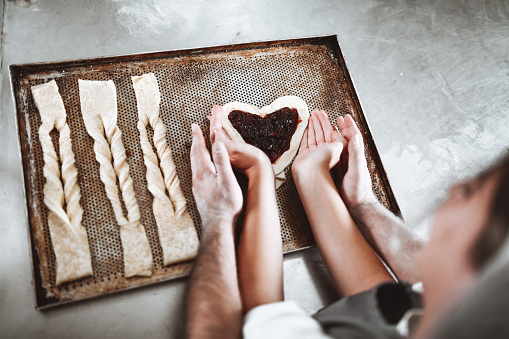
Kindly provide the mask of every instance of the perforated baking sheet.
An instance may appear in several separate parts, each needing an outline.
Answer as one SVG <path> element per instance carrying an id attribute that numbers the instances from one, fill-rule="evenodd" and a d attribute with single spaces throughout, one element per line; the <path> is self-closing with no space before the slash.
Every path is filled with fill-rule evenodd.
<path id="1" fill-rule="evenodd" d="M 190 125 L 195 121 L 208 133 L 207 117 L 213 104 L 221 105 L 234 100 L 263 107 L 282 95 L 296 95 L 305 100 L 310 108 L 323 108 L 334 122 L 337 115 L 352 114 L 364 136 L 369 167 L 373 182 L 373 188 L 379 200 L 392 211 L 399 214 L 399 209 L 388 182 L 340 51 L 336 36 L 319 37 L 234 45 L 43 64 L 11 65 L 10 70 L 17 115 L 18 129 L 23 162 L 37 308 L 43 308 L 181 277 L 189 274 L 193 262 L 187 262 L 164 267 L 152 206 L 152 196 L 148 190 L 145 175 L 146 171 L 139 142 L 136 101 L 131 76 L 154 72 L 157 79 L 161 94 L 160 114 L 167 127 L 167 141 L 172 150 L 183 192 L 187 199 L 189 211 L 200 235 L 200 220 L 191 191 L 191 174 L 189 156 L 191 142 Z M 83 225 L 87 230 L 92 258 L 94 276 L 55 287 L 55 258 L 49 233 L 47 219 L 48 211 L 43 201 L 43 158 L 38 132 L 41 121 L 30 91 L 31 86 L 55 79 L 67 112 L 81 193 L 80 203 L 84 210 Z M 118 121 L 138 202 L 154 258 L 154 269 L 152 277 L 125 278 L 123 272 L 123 258 L 118 226 L 99 174 L 99 168 L 93 149 L 93 140 L 86 132 L 80 109 L 78 79 L 97 80 L 113 80 L 117 89 Z M 288 166 L 286 173 L 289 180 L 277 192 L 282 229 L 284 252 L 307 248 L 315 243 Z M 51 133 L 55 144 L 59 134 Z M 239 232 L 242 222 L 240 218 L 237 227 Z"/>

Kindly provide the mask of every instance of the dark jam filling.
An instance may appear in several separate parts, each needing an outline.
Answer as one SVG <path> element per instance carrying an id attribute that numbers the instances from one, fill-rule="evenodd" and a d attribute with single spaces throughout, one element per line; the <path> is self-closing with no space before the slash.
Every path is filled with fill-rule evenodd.
<path id="1" fill-rule="evenodd" d="M 298 114 L 297 109 L 285 107 L 263 117 L 253 114 L 238 110 L 231 111 L 228 117 L 232 125 L 239 133 L 246 142 L 259 148 L 266 153 L 272 164 L 286 151 L 290 148 L 291 139 L 296 129 L 300 119 Z"/>

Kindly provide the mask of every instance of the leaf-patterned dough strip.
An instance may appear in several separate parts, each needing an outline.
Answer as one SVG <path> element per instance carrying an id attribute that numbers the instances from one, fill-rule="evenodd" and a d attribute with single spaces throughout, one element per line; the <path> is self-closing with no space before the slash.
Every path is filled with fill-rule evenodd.
<path id="1" fill-rule="evenodd" d="M 186 200 L 180 188 L 180 182 L 177 176 L 176 168 L 171 155 L 171 151 L 166 142 L 166 127 L 159 115 L 160 95 L 156 79 L 153 73 L 131 77 L 136 95 L 139 119 L 138 124 L 138 129 L 140 133 L 140 141 L 146 167 L 148 188 L 154 197 L 153 204 L 153 210 L 157 225 L 161 245 L 163 252 L 163 261 L 165 265 L 192 259 L 196 256 L 199 244 L 197 233 L 192 220 L 186 208 Z M 146 127 L 149 123 L 153 130 L 153 140 L 157 153 L 155 154 L 148 138 Z"/>
<path id="2" fill-rule="evenodd" d="M 118 223 L 120 227 L 120 233 L 124 255 L 125 277 L 137 276 L 150 276 L 152 272 L 152 255 L 144 227 L 141 223 L 139 209 L 136 199 L 132 180 L 129 174 L 129 167 L 126 161 L 126 155 L 121 136 L 121 132 L 117 125 L 117 106 L 116 89 L 112 80 L 106 81 L 91 81 L 78 79 L 82 114 L 87 131 L 94 140 L 94 149 L 96 158 L 100 165 L 100 176 L 105 186 L 106 193 L 111 203 Z M 117 179 L 127 211 L 127 218 L 124 216 L 118 194 Z"/>
<path id="3" fill-rule="evenodd" d="M 56 285 L 88 276 L 93 274 L 89 245 L 86 230 L 81 224 L 83 211 L 80 205 L 80 191 L 77 181 L 77 172 L 70 134 L 70 130 L 66 120 L 66 114 L 64 105 L 58 90 L 57 83 L 53 80 L 47 83 L 30 88 L 40 114 L 42 123 L 39 129 L 39 137 L 43 152 L 44 164 L 43 171 L 46 181 L 44 188 L 44 201 L 48 209 L 48 223 L 56 260 Z M 49 133 L 56 128 L 59 133 L 59 149 L 61 164 L 61 174 L 58 162 L 58 158 Z M 64 211 L 64 202 L 67 206 Z"/>

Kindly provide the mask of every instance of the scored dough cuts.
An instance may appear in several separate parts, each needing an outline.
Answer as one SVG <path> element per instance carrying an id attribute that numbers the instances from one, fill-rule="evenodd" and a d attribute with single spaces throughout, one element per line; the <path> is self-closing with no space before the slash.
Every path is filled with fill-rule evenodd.
<path id="1" fill-rule="evenodd" d="M 285 107 L 297 109 L 300 120 L 294 133 L 291 140 L 289 149 L 282 154 L 273 164 L 273 169 L 276 176 L 276 188 L 279 188 L 286 180 L 284 172 L 285 168 L 289 165 L 297 153 L 304 131 L 307 126 L 309 117 L 309 111 L 307 105 L 304 100 L 296 96 L 284 96 L 277 99 L 271 104 L 260 109 L 255 106 L 238 102 L 233 102 L 223 105 L 223 127 L 225 131 L 232 140 L 238 142 L 245 142 L 241 135 L 233 126 L 227 116 L 233 111 L 237 110 L 261 116 L 262 117 Z"/>
<path id="2" fill-rule="evenodd" d="M 137 276 L 152 276 L 152 255 L 144 227 L 141 223 L 139 207 L 137 203 L 133 186 L 133 182 L 129 174 L 129 167 L 126 161 L 126 155 L 121 136 L 121 132 L 117 125 L 117 106 L 116 89 L 112 80 L 106 81 L 91 81 L 78 79 L 82 114 L 87 132 L 94 140 L 94 148 L 96 159 L 100 165 L 100 177 L 105 186 L 106 194 L 111 202 L 116 219 L 119 226 L 124 256 L 124 268 L 126 277 Z M 120 188 L 127 212 L 127 219 L 124 215 L 118 192 L 118 186 Z"/>
<path id="3" fill-rule="evenodd" d="M 46 180 L 44 187 L 44 201 L 48 209 L 48 224 L 56 261 L 56 287 L 63 283 L 89 276 L 93 274 L 89 245 L 86 231 L 82 224 L 83 209 L 80 205 L 80 191 L 77 181 L 77 172 L 70 134 L 70 130 L 66 120 L 65 108 L 56 83 L 53 79 L 52 81 L 31 88 L 35 103 L 39 111 L 42 123 L 39 129 L 39 137 L 42 148 L 44 161 L 43 173 Z M 59 133 L 59 152 L 61 164 L 61 173 L 56 152 L 49 133 L 56 128 Z"/>
<path id="4" fill-rule="evenodd" d="M 133 85 L 137 101 L 138 114 L 139 118 L 137 127 L 140 133 L 140 142 L 144 157 L 144 162 L 147 169 L 146 177 L 149 190 L 154 197 L 153 204 L 153 210 L 157 225 L 160 242 L 163 252 L 163 264 L 167 265 L 192 259 L 197 255 L 199 243 L 197 233 L 192 220 L 186 208 L 186 200 L 180 188 L 180 182 L 176 172 L 176 168 L 171 155 L 171 151 L 166 142 L 166 127 L 159 115 L 160 94 L 156 78 L 152 72 L 141 76 L 132 77 Z M 149 123 L 153 130 L 153 140 L 157 155 L 154 151 L 149 140 L 146 127 Z"/>

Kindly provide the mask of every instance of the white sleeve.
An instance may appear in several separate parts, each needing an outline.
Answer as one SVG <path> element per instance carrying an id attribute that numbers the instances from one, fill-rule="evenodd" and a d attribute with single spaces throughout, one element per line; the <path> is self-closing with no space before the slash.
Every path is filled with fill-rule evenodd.
<path id="1" fill-rule="evenodd" d="M 297 339 L 304 338 L 311 338 L 315 339 L 326 338 L 330 338 L 322 329 L 320 323 L 309 315 L 303 310 L 293 301 L 286 301 L 282 302 L 272 303 L 259 306 L 249 311 L 244 319 L 243 333 L 244 339 L 250 339 L 293 338 Z"/>

